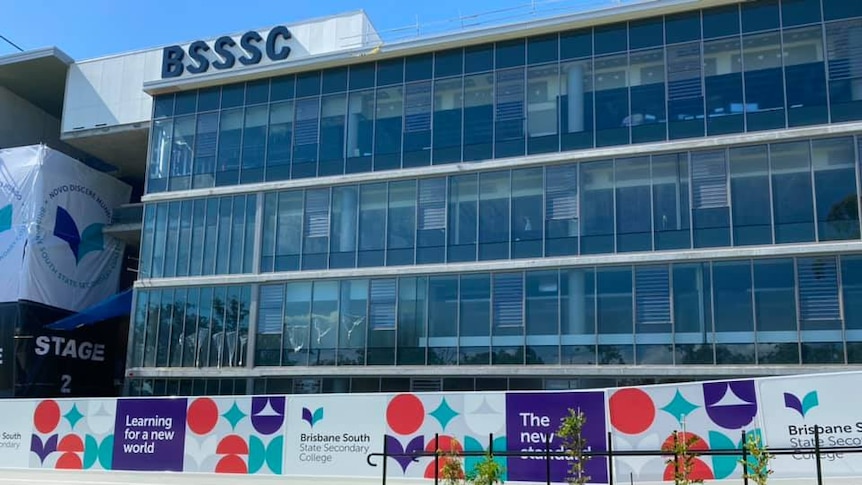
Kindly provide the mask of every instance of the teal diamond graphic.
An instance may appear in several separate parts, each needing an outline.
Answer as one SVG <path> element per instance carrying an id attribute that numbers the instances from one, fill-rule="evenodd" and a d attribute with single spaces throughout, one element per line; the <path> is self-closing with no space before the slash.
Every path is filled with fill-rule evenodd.
<path id="1" fill-rule="evenodd" d="M 448 423 L 453 419 L 459 414 L 451 408 L 444 397 L 441 404 L 433 411 L 428 414 L 432 416 L 441 424 L 444 431 Z"/>
<path id="2" fill-rule="evenodd" d="M 675 396 L 667 405 L 661 408 L 664 411 L 670 414 L 676 418 L 678 422 L 682 423 L 684 417 L 700 407 L 685 399 L 677 389 Z"/>
<path id="3" fill-rule="evenodd" d="M 73 406 L 64 416 L 69 422 L 72 429 L 74 429 L 78 421 L 84 418 L 84 415 L 77 409 L 77 405 L 75 403 Z"/>
<path id="4" fill-rule="evenodd" d="M 236 425 L 246 417 L 247 415 L 240 410 L 235 401 L 230 409 L 222 415 L 231 425 L 234 430 Z"/>

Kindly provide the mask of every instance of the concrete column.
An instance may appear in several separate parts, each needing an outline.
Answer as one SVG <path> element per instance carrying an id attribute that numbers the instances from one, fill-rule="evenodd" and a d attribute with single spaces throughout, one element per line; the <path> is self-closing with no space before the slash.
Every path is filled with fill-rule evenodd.
<path id="1" fill-rule="evenodd" d="M 567 105 L 568 121 L 568 133 L 584 132 L 584 67 L 578 63 L 569 67 L 567 71 L 567 91 L 568 101 Z"/>
<path id="2" fill-rule="evenodd" d="M 585 311 L 585 276 L 583 270 L 578 270 L 572 269 L 567 271 L 568 285 L 568 312 L 569 318 L 567 322 L 563 322 L 562 329 L 563 334 L 580 335 L 593 331 L 586 328 Z"/>

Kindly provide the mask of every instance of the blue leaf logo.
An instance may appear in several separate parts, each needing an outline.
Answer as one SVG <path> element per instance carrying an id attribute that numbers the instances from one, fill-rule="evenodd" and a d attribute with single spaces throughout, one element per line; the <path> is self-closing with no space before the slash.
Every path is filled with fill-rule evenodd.
<path id="1" fill-rule="evenodd" d="M 0 208 L 0 233 L 4 232 L 12 228 L 13 210 L 12 203 Z"/>
<path id="2" fill-rule="evenodd" d="M 809 410 L 819 406 L 819 401 L 817 391 L 809 391 L 801 400 L 795 395 L 791 393 L 784 393 L 784 399 L 785 407 L 795 410 L 804 418 Z"/>
<path id="3" fill-rule="evenodd" d="M 92 224 L 85 228 L 83 232 L 79 232 L 77 225 L 69 212 L 63 208 L 58 206 L 56 213 L 55 227 L 53 235 L 66 242 L 76 259 L 78 265 L 85 255 L 91 252 L 100 251 L 104 249 L 104 243 L 102 233 L 103 224 L 99 223 Z"/>
<path id="4" fill-rule="evenodd" d="M 322 420 L 324 416 L 324 411 L 322 406 L 318 408 L 312 412 L 310 409 L 303 407 L 302 410 L 302 419 L 309 423 L 312 428 L 318 422 Z"/>

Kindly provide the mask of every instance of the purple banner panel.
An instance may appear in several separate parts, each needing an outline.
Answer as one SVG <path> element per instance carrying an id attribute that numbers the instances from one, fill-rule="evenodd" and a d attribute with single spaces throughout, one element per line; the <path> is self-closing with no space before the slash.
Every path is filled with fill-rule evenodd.
<path id="1" fill-rule="evenodd" d="M 582 411 L 586 418 L 583 433 L 589 451 L 607 451 L 607 440 L 604 397 L 604 392 L 567 392 L 563 393 L 509 393 L 506 397 L 506 422 L 507 450 L 544 452 L 549 438 L 551 451 L 563 451 L 562 441 L 555 435 L 563 419 L 568 413 L 569 408 Z M 517 481 L 545 482 L 546 478 L 545 456 L 532 456 L 530 457 L 508 457 L 508 480 Z M 607 457 L 594 457 L 587 463 L 586 470 L 590 483 L 608 483 Z M 565 482 L 568 468 L 568 463 L 565 457 L 552 457 L 550 474 L 552 482 Z"/>
<path id="2" fill-rule="evenodd" d="M 117 403 L 114 441 L 113 470 L 158 471 L 183 471 L 187 399 L 120 399 Z"/>

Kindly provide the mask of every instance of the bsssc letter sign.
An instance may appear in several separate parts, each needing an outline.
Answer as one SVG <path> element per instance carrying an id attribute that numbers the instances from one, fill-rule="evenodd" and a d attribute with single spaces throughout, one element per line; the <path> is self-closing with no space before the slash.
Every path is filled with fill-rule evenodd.
<path id="1" fill-rule="evenodd" d="M 191 43 L 186 51 L 183 47 L 176 45 L 163 48 L 162 79 L 180 77 L 185 72 L 192 74 L 200 74 L 208 71 L 211 67 L 217 70 L 225 70 L 233 68 L 237 61 L 244 66 L 256 65 L 262 61 L 264 55 L 271 61 L 280 61 L 288 58 L 291 48 L 278 40 L 287 41 L 293 37 L 290 32 L 285 26 L 277 26 L 270 30 L 265 39 L 257 31 L 250 31 L 245 33 L 237 40 L 229 36 L 218 37 L 212 44 L 199 40 Z M 192 61 L 188 66 L 184 62 L 187 57 Z"/>

